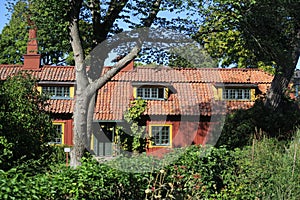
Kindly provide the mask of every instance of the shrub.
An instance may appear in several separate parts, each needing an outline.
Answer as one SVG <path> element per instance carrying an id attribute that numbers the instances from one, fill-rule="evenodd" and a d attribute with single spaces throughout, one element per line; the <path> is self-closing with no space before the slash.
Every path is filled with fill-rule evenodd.
<path id="1" fill-rule="evenodd" d="M 11 156 L 6 160 L 0 164 L 0 169 L 4 169 L 6 170 L 21 163 L 31 159 L 39 159 L 44 153 L 48 151 L 48 147 L 45 146 L 51 139 L 55 132 L 49 115 L 45 110 L 46 102 L 46 98 L 40 95 L 35 86 L 35 82 L 31 79 L 29 75 L 24 74 L 20 74 L 9 78 L 0 86 L 0 136 L 4 137 L 7 141 L 13 145 L 9 148 L 12 152 Z"/>
<path id="2" fill-rule="evenodd" d="M 264 106 L 264 102 L 260 99 L 256 101 L 253 107 L 247 110 L 238 110 L 231 114 L 226 117 L 225 123 L 220 137 L 216 145 L 218 147 L 226 144 L 227 148 L 233 149 L 238 147 L 240 148 L 247 145 L 251 145 L 253 138 L 260 139 L 264 136 L 269 137 L 277 138 L 283 140 L 290 139 L 292 136 L 292 134 L 300 123 L 300 113 L 298 103 L 290 99 L 286 98 L 281 103 L 281 104 L 277 110 L 272 110 L 268 109 Z"/>
<path id="3" fill-rule="evenodd" d="M 300 161 L 298 155 L 300 155 L 300 130 L 296 138 L 291 142 L 281 142 L 275 139 L 264 139 L 242 149 L 229 150 L 224 147 L 217 148 L 211 147 L 191 146 L 184 149 L 177 149 L 165 158 L 170 161 L 178 154 L 182 154 L 179 158 L 174 160 L 170 165 L 159 167 L 149 172 L 137 173 L 122 171 L 114 168 L 121 165 L 125 157 L 121 157 L 110 164 L 100 163 L 91 158 L 83 158 L 82 165 L 74 169 L 61 164 L 55 164 L 47 170 L 32 174 L 31 170 L 20 168 L 13 168 L 5 172 L 0 169 L 0 199 L 99 199 L 103 200 L 114 199 L 199 199 L 237 199 L 300 199 Z M 150 167 L 155 158 L 141 157 L 129 161 L 133 162 L 125 164 L 133 170 L 137 167 Z"/>

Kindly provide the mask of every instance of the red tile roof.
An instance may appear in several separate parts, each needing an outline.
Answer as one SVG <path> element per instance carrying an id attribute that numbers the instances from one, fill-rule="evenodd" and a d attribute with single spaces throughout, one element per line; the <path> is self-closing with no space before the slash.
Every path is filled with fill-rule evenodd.
<path id="1" fill-rule="evenodd" d="M 184 69 L 177 69 L 165 67 L 154 68 L 150 67 L 138 67 L 131 71 L 121 71 L 115 77 L 99 90 L 97 100 L 94 116 L 95 120 L 122 120 L 124 111 L 125 111 L 133 98 L 133 83 L 158 83 L 170 85 L 177 91 L 170 94 L 168 100 L 149 100 L 147 108 L 144 114 L 149 115 L 210 115 L 216 113 L 229 111 L 240 108 L 250 108 L 254 102 L 248 101 L 228 101 L 221 103 L 213 100 L 213 84 L 217 83 L 246 84 L 257 84 L 259 89 L 264 93 L 274 77 L 267 73 L 257 69 L 222 69 L 216 68 Z M 43 66 L 39 71 L 29 71 L 38 81 L 75 82 L 75 72 L 73 66 Z M 50 109 L 51 113 L 73 113 L 73 100 L 66 100 L 50 99 Z M 9 76 L 17 74 L 22 69 L 22 65 L 0 65 L 0 80 L 4 80 Z M 108 70 L 108 68 L 104 68 L 104 72 Z"/>
<path id="2" fill-rule="evenodd" d="M 143 67 L 139 67 L 134 70 L 130 72 L 122 72 L 115 76 L 113 80 L 133 81 L 142 82 L 174 82 L 194 82 L 209 83 L 213 82 L 232 83 L 269 83 L 272 81 L 273 77 L 267 73 L 262 71 L 258 69 L 239 69 L 235 68 L 231 69 L 215 68 L 209 68 L 187 69 L 182 68 L 180 69 L 164 67 L 159 68 Z"/>
<path id="3" fill-rule="evenodd" d="M 57 81 L 66 82 L 75 81 L 75 75 L 74 66 L 43 66 L 37 71 L 32 71 L 28 70 L 27 72 L 36 78 L 37 80 L 42 81 Z M 0 65 L 0 80 L 4 80 L 9 76 L 15 75 L 20 71 L 21 71 L 23 66 L 21 65 Z"/>
<path id="4" fill-rule="evenodd" d="M 27 72 L 30 74 L 39 81 L 63 82 L 74 82 L 75 80 L 75 76 L 74 67 L 72 66 L 43 66 L 37 71 L 32 71 L 28 70 Z M 73 113 L 73 103 L 74 103 L 72 99 L 52 99 L 48 101 L 49 105 L 48 110 L 52 113 L 58 114 L 62 114 Z M 23 66 L 21 65 L 0 65 L 0 80 L 4 80 L 8 78 L 10 76 L 16 75 L 19 71 L 21 71 Z"/>
<path id="5" fill-rule="evenodd" d="M 52 99 L 48 100 L 49 107 L 46 109 L 52 113 L 61 114 L 72 114 L 74 109 L 74 103 L 73 99 Z"/>
<path id="6" fill-rule="evenodd" d="M 120 72 L 109 82 L 105 86 L 99 90 L 96 105 L 94 118 L 97 120 L 123 120 L 123 114 L 129 106 L 130 102 L 133 98 L 133 83 L 157 83 L 171 85 L 175 88 L 176 92 L 170 94 L 168 100 L 148 100 L 147 109 L 144 114 L 149 115 L 201 115 L 208 116 L 212 114 L 223 113 L 240 108 L 246 109 L 251 107 L 255 103 L 251 101 L 227 101 L 222 102 L 214 100 L 213 87 L 214 83 L 247 84 L 257 84 L 259 89 L 264 93 L 274 77 L 267 73 L 257 69 L 220 69 L 214 68 L 206 69 L 202 68 L 198 69 L 174 69 L 165 67 L 157 68 L 139 67 L 129 72 Z"/>

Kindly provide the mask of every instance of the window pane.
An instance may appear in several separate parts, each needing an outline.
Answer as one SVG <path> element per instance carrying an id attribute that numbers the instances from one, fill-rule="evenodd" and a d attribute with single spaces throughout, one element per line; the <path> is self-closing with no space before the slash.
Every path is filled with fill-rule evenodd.
<path id="1" fill-rule="evenodd" d="M 63 134 L 62 129 L 62 125 L 60 124 L 56 124 L 54 125 L 56 133 L 55 135 L 55 139 L 54 137 L 53 142 L 56 144 L 61 144 L 62 138 L 62 132 Z"/>
<path id="2" fill-rule="evenodd" d="M 151 98 L 158 98 L 158 88 L 151 88 Z"/>
<path id="3" fill-rule="evenodd" d="M 160 144 L 160 133 L 159 132 L 160 128 L 156 126 L 153 126 L 152 129 L 152 135 L 154 144 L 156 145 Z"/>
<path id="4" fill-rule="evenodd" d="M 230 92 L 230 97 L 228 98 L 233 99 L 237 98 L 235 97 L 236 95 L 236 91 L 233 89 L 231 89 Z"/>
<path id="5" fill-rule="evenodd" d="M 70 88 L 68 87 L 64 87 L 63 90 L 63 96 L 66 97 L 70 97 Z"/>
<path id="6" fill-rule="evenodd" d="M 243 90 L 242 89 L 238 89 L 237 92 L 238 94 L 237 99 L 244 99 L 243 96 Z"/>
<path id="7" fill-rule="evenodd" d="M 153 100 L 160 99 L 160 100 L 164 99 L 164 89 L 166 88 L 159 88 L 147 87 L 143 87 L 141 88 L 137 88 L 137 97 L 140 97 L 144 99 L 155 99 Z"/>
<path id="8" fill-rule="evenodd" d="M 246 89 L 248 90 L 244 90 L 244 99 L 250 99 L 250 89 Z"/>
<path id="9" fill-rule="evenodd" d="M 53 86 L 43 86 L 42 88 L 42 92 L 47 94 L 53 97 L 64 97 L 62 98 L 70 97 L 70 87 Z"/>
<path id="10" fill-rule="evenodd" d="M 143 97 L 143 88 L 137 88 L 137 97 Z"/>
<path id="11" fill-rule="evenodd" d="M 226 99 L 241 100 L 248 99 L 249 101 L 250 97 L 250 89 L 226 89 L 224 90 L 223 91 L 223 98 Z"/>
<path id="12" fill-rule="evenodd" d="M 151 130 L 152 130 L 151 136 L 152 134 L 154 144 L 152 145 L 158 146 L 162 146 L 169 145 L 170 143 L 170 127 L 168 126 L 152 126 Z"/>
<path id="13" fill-rule="evenodd" d="M 150 97 L 151 92 L 150 94 L 151 90 L 150 88 L 143 88 L 144 90 L 144 98 L 150 98 L 151 96 Z"/>
<path id="14" fill-rule="evenodd" d="M 63 93 L 63 87 L 56 87 L 56 92 L 55 96 L 59 96 L 60 97 L 64 96 Z"/>

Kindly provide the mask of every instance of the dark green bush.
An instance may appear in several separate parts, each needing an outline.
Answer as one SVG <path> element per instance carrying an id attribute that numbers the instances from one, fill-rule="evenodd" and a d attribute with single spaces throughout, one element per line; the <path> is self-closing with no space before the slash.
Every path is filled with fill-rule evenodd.
<path id="1" fill-rule="evenodd" d="M 290 99 L 286 98 L 281 103 L 277 110 L 272 110 L 265 107 L 263 101 L 260 99 L 256 101 L 253 107 L 247 110 L 237 110 L 233 113 L 227 115 L 223 129 L 220 137 L 216 145 L 217 147 L 224 145 L 231 149 L 238 147 L 240 148 L 247 145 L 251 145 L 253 138 L 260 139 L 263 137 L 261 136 L 276 138 L 282 140 L 286 140 L 291 138 L 293 133 L 300 123 L 300 114 L 299 107 L 297 102 Z"/>
<path id="2" fill-rule="evenodd" d="M 6 142 L 12 145 L 8 148 L 12 153 L 5 161 L 0 163 L 0 169 L 6 170 L 32 159 L 39 159 L 44 153 L 48 151 L 47 143 L 51 141 L 55 133 L 49 113 L 45 112 L 46 101 L 46 97 L 40 95 L 36 88 L 35 81 L 28 75 L 24 74 L 21 74 L 8 78 L 0 87 L 0 136 L 5 138 Z"/>

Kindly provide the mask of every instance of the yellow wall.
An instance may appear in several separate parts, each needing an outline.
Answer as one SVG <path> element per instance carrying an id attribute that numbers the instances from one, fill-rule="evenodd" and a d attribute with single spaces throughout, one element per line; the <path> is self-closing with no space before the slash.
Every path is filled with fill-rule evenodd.
<path id="1" fill-rule="evenodd" d="M 250 99 L 251 101 L 255 101 L 256 98 L 255 93 L 255 89 L 251 89 L 250 92 Z"/>
<path id="2" fill-rule="evenodd" d="M 39 91 L 41 95 L 42 92 L 42 87 L 41 86 L 37 86 L 38 93 Z"/>
<path id="3" fill-rule="evenodd" d="M 223 97 L 222 92 L 222 88 L 219 88 L 213 87 L 214 97 L 215 100 L 222 100 L 222 95 Z"/>

